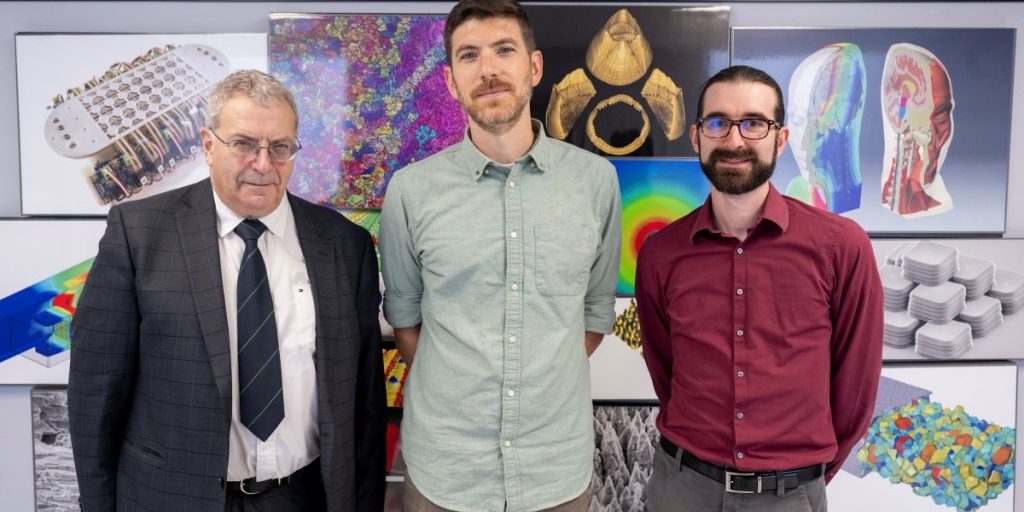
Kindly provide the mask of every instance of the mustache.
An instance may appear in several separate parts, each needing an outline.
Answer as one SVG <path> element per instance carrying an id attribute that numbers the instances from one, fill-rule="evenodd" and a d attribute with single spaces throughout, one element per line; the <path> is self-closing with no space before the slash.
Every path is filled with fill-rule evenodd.
<path id="1" fill-rule="evenodd" d="M 471 94 L 475 97 L 499 90 L 512 90 L 513 88 L 511 84 L 503 80 L 493 77 L 488 79 L 473 90 Z"/>
<path id="2" fill-rule="evenodd" d="M 708 157 L 711 162 L 725 159 L 734 160 L 739 159 L 743 159 L 747 160 L 754 159 L 756 160 L 757 156 L 753 149 L 749 148 L 733 149 L 717 148 L 712 150 Z"/>
<path id="3" fill-rule="evenodd" d="M 236 179 L 239 184 L 245 183 L 253 185 L 264 185 L 279 184 L 279 178 L 277 173 L 262 173 L 250 170 L 240 173 Z"/>

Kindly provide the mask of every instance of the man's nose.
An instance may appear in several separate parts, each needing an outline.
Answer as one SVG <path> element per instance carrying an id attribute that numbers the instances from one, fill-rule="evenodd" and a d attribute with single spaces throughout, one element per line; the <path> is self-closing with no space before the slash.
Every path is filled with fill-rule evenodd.
<path id="1" fill-rule="evenodd" d="M 733 123 L 729 128 L 726 134 L 723 138 L 723 143 L 734 147 L 742 146 L 746 144 L 746 139 L 743 138 L 740 132 L 740 127 L 739 123 Z"/>
<path id="2" fill-rule="evenodd" d="M 259 172 L 270 172 L 273 168 L 273 163 L 270 156 L 269 146 L 260 146 L 254 160 L 252 163 L 252 167 Z"/>
<path id="3" fill-rule="evenodd" d="M 496 56 L 489 53 L 483 53 L 480 58 L 480 71 L 481 75 L 484 79 L 496 76 L 498 69 Z"/>

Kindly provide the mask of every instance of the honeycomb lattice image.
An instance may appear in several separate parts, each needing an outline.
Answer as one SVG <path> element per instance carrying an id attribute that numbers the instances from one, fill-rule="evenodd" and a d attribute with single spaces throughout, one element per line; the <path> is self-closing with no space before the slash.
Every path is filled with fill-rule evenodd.
<path id="1" fill-rule="evenodd" d="M 206 91 L 230 72 L 227 60 L 221 52 L 209 46 L 190 44 L 189 45 L 156 47 L 128 62 L 115 63 L 101 75 L 54 98 L 51 112 L 44 126 L 44 135 L 52 150 L 68 158 L 90 158 L 91 167 L 85 173 L 101 204 L 121 201 L 162 178 L 184 161 L 192 161 L 201 148 L 200 129 L 205 123 Z"/>

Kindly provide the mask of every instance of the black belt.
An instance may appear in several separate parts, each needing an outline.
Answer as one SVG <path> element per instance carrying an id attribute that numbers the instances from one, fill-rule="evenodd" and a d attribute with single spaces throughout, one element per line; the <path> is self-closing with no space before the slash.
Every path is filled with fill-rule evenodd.
<path id="1" fill-rule="evenodd" d="M 236 492 L 240 492 L 247 495 L 256 495 L 276 487 L 280 487 L 296 481 L 301 480 L 318 471 L 320 462 L 319 458 L 311 463 L 287 476 L 282 478 L 258 481 L 254 478 L 250 478 L 242 481 L 222 481 L 222 485 L 229 491 Z"/>
<path id="2" fill-rule="evenodd" d="M 824 464 L 818 464 L 796 469 L 781 471 L 751 472 L 740 472 L 727 467 L 703 461 L 687 451 L 681 449 L 663 436 L 660 439 L 660 446 L 671 456 L 675 458 L 678 452 L 682 451 L 681 463 L 706 477 L 723 484 L 727 492 L 740 493 L 759 493 L 769 491 L 776 491 L 780 495 L 788 489 L 793 489 L 803 484 L 816 480 L 824 475 Z"/>

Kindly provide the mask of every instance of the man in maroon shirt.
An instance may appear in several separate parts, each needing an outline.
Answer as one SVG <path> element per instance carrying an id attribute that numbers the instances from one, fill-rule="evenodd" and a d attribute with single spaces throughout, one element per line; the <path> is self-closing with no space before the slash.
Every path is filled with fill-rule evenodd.
<path id="1" fill-rule="evenodd" d="M 648 507 L 654 511 L 826 511 L 825 484 L 836 472 L 870 422 L 881 367 L 883 298 L 871 245 L 864 231 L 852 221 L 780 195 L 768 181 L 787 140 L 782 93 L 777 83 L 762 70 L 736 65 L 719 72 L 704 85 L 698 104 L 698 117 L 689 135 L 713 190 L 703 206 L 648 238 L 639 254 L 636 293 L 644 354 L 661 407 L 656 422 L 662 437 L 648 491 Z"/>

